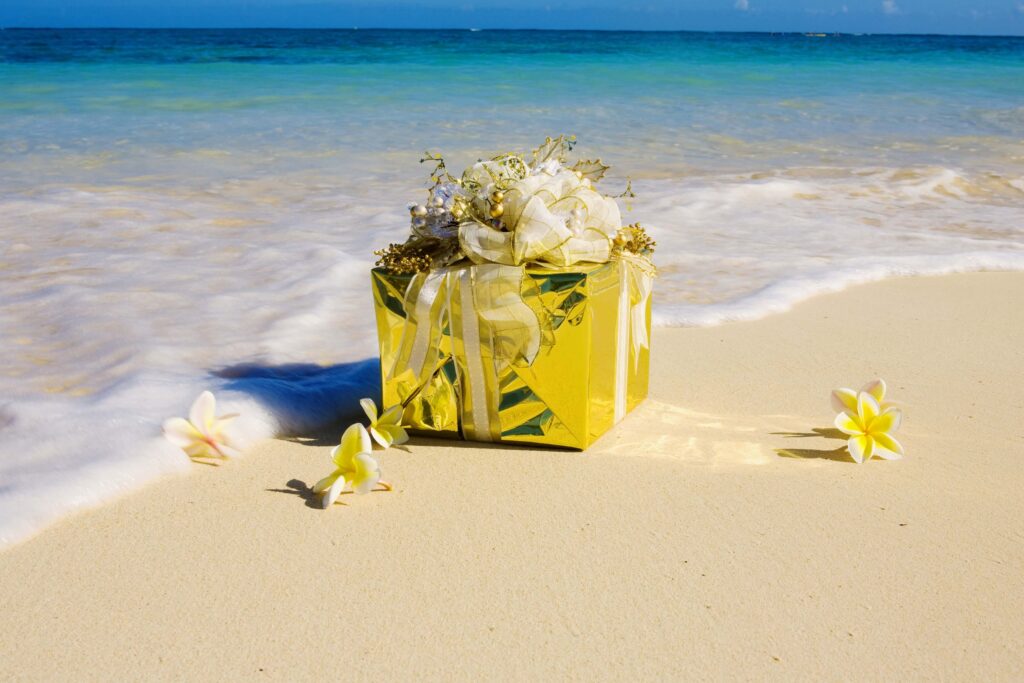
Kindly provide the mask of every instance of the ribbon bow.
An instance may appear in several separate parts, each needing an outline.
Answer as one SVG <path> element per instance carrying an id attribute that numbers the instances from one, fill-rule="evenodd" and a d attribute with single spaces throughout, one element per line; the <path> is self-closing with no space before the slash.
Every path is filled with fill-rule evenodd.
<path id="1" fill-rule="evenodd" d="M 572 171 L 563 168 L 553 173 L 541 172 L 517 182 L 507 192 L 504 199 L 503 224 L 514 227 L 508 232 L 474 221 L 466 221 L 459 226 L 459 240 L 463 251 L 475 263 L 496 263 L 516 266 L 538 261 L 562 267 L 581 262 L 607 263 L 611 254 L 611 236 L 621 227 L 621 215 L 614 199 L 602 195 L 591 188 L 589 182 L 578 177 Z M 575 230 L 566 223 L 574 223 L 578 226 Z"/>

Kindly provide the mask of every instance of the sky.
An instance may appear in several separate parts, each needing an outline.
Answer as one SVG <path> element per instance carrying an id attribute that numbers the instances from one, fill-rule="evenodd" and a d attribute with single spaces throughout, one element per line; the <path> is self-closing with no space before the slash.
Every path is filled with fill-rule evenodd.
<path id="1" fill-rule="evenodd" d="M 73 27 L 218 27 L 361 28 L 503 28 L 847 32 L 862 33 L 924 33 L 1024 35 L 1024 0 L 636 0 L 501 0 L 486 2 L 465 0 L 0 0 L 0 26 Z"/>

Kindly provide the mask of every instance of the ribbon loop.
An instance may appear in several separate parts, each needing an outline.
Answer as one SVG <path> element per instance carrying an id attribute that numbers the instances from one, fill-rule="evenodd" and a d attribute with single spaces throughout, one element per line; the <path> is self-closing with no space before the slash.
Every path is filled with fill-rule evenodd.
<path id="1" fill-rule="evenodd" d="M 561 267 L 583 262 L 608 262 L 611 252 L 611 236 L 621 227 L 621 215 L 617 204 L 613 198 L 602 195 L 589 187 L 589 181 L 582 179 L 566 168 L 561 168 L 553 173 L 541 172 L 520 181 L 505 195 L 503 219 L 515 228 L 509 231 L 469 219 L 458 226 L 461 250 L 475 263 L 494 263 L 506 265 L 521 265 L 536 261 L 544 261 Z"/>

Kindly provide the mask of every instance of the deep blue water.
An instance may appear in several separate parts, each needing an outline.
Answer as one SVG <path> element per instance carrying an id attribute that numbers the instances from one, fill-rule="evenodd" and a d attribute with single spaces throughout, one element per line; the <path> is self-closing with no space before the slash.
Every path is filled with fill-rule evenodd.
<path id="1" fill-rule="evenodd" d="M 799 34 L 676 32 L 544 31 L 392 30 L 186 29 L 10 29 L 0 32 L 0 62 L 200 63 L 225 62 L 290 64 L 361 64 L 379 62 L 450 63 L 468 58 L 493 60 L 581 58 L 689 63 L 733 63 L 751 60 L 774 62 L 843 61 L 871 61 L 950 62 L 975 59 L 1019 64 L 1024 55 L 1024 37 L 832 34 L 824 37 Z"/>

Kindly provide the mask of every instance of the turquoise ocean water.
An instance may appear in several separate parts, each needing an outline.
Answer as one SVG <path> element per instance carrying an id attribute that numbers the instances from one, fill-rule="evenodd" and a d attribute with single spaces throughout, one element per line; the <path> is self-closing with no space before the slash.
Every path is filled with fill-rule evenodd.
<path id="1" fill-rule="evenodd" d="M 288 163 L 315 150 L 325 155 L 401 155 L 428 147 L 476 153 L 500 146 L 525 145 L 551 131 L 573 130 L 590 147 L 640 173 L 773 170 L 794 165 L 954 165 L 1019 161 L 1024 95 L 1024 38 L 889 36 L 495 31 L 342 31 L 8 30 L 0 34 L 4 184 L 39 180 L 17 171 L 27 161 L 43 172 L 63 154 L 89 166 L 85 179 L 123 179 L 127 173 L 153 173 L 152 159 L 215 148 L 261 159 L 223 164 L 232 174 L 308 170 L 310 162 Z M 66 164 L 57 181 L 76 179 Z M 325 172 L 339 172 L 336 162 L 323 163 Z M 398 170 L 377 162 L 371 172 Z"/>
<path id="2" fill-rule="evenodd" d="M 249 371 L 210 373 L 243 363 L 332 365 L 373 357 L 374 343 L 367 276 L 373 249 L 401 239 L 407 229 L 406 203 L 421 199 L 426 169 L 417 163 L 425 150 L 446 152 L 454 168 L 501 151 L 533 147 L 548 134 L 576 133 L 580 152 L 614 164 L 607 188 L 618 191 L 630 175 L 638 194 L 625 218 L 648 224 L 659 242 L 656 324 L 701 325 L 768 315 L 812 294 L 891 275 L 1024 266 L 1024 39 L 932 36 L 494 31 L 352 31 L 0 30 L 0 462 L 0 544 L 22 538 L 65 512 L 96 503 L 188 463 L 158 437 L 162 418 L 183 413 L 199 389 L 213 386 L 245 412 L 250 436 L 314 427 L 350 406 L 353 389 L 338 379 L 366 382 L 373 368 L 308 374 L 298 389 L 289 373 L 275 400 L 254 401 L 237 378 Z"/>

